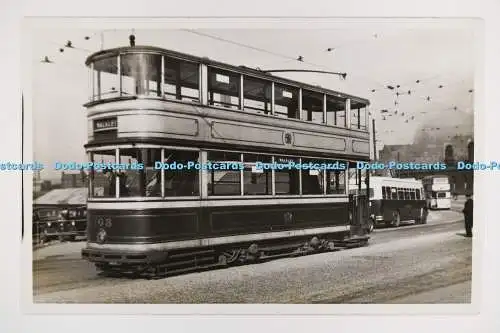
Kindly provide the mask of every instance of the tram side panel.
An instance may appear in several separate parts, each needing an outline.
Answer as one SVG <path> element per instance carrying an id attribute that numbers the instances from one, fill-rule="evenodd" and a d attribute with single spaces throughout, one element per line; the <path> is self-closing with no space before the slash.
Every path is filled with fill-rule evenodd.
<path id="1" fill-rule="evenodd" d="M 183 241 L 218 238 L 216 244 L 225 244 L 259 240 L 259 237 L 246 237 L 246 235 L 262 234 L 261 240 L 265 240 L 270 233 L 272 238 L 287 238 L 318 233 L 338 234 L 338 238 L 342 239 L 349 231 L 348 220 L 348 207 L 346 203 L 330 203 L 324 204 L 289 205 L 269 205 L 256 207 L 255 205 L 239 206 L 229 206 L 194 208 L 178 208 L 123 210 L 102 210 L 89 208 L 88 214 L 89 220 L 89 242 L 109 245 L 116 244 L 159 244 L 171 242 L 179 242 L 177 247 L 182 247 Z M 195 247 L 196 242 L 188 242 L 190 247 Z M 307 230 L 321 228 L 317 231 L 313 230 L 307 233 Z M 210 243 L 199 242 L 199 246 Z"/>

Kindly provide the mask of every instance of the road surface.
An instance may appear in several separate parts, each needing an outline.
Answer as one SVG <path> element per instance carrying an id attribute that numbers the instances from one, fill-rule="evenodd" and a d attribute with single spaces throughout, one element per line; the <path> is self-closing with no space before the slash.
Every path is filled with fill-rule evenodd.
<path id="1" fill-rule="evenodd" d="M 39 303 L 451 303 L 470 303 L 472 239 L 463 237 L 463 221 L 453 222 L 459 215 L 456 211 L 434 213 L 427 225 L 377 230 L 372 236 L 370 246 L 356 249 L 283 259 L 256 264 L 181 275 L 158 280 L 135 280 L 123 278 L 100 277 L 91 264 L 80 259 L 80 249 L 84 246 L 84 242 L 60 244 L 34 252 L 33 273 L 33 286 L 34 302 Z"/>

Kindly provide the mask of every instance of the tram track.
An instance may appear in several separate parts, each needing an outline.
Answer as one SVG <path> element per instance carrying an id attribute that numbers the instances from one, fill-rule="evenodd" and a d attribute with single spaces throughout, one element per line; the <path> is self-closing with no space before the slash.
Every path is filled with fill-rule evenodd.
<path id="1" fill-rule="evenodd" d="M 92 264 L 79 258 L 74 253 L 70 258 L 50 256 L 33 262 L 33 294 L 35 297 L 47 294 L 65 291 L 74 291 L 97 287 L 114 287 L 125 286 L 135 281 L 124 277 L 114 277 L 104 276 L 98 272 Z M 420 236 L 453 231 L 460 231 L 463 221 L 454 221 L 456 222 L 420 226 L 416 228 L 410 225 L 397 228 L 383 229 L 375 231 L 372 235 L 369 246 L 365 249 L 369 250 L 370 246 L 388 243 L 396 239 L 400 240 L 405 239 L 409 239 Z M 285 260 L 297 260 L 297 263 L 301 262 L 314 261 L 314 257 L 328 254 L 329 253 L 315 254 L 292 258 L 274 260 L 278 265 Z M 241 266 L 225 268 L 216 270 L 221 272 L 215 274 L 234 274 L 234 270 L 240 270 Z M 185 274 L 179 278 L 194 276 L 198 274 L 203 274 L 203 272 Z M 80 243 L 71 245 L 77 250 L 77 245 L 81 248 L 84 244 Z M 344 252 L 348 257 L 350 250 L 345 250 Z M 265 265 L 263 263 L 249 266 L 254 266 Z"/>

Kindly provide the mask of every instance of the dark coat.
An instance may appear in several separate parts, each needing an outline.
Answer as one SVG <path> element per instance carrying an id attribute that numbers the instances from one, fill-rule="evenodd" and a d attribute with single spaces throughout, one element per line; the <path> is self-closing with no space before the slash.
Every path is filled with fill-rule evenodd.
<path id="1" fill-rule="evenodd" d="M 473 216 L 473 199 L 467 199 L 464 205 L 464 209 L 462 211 L 466 218 L 472 218 Z"/>

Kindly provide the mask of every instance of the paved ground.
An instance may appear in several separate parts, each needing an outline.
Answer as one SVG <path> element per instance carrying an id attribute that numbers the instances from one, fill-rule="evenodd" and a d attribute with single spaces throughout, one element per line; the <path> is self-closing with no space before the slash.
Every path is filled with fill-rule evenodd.
<path id="1" fill-rule="evenodd" d="M 471 239 L 462 237 L 463 221 L 451 223 L 461 215 L 451 211 L 433 212 L 429 224 L 377 230 L 373 235 L 370 246 L 344 251 L 276 260 L 264 263 L 182 275 L 153 281 L 100 277 L 92 265 L 80 259 L 80 249 L 84 246 L 83 242 L 60 244 L 35 251 L 33 255 L 34 302 L 103 303 L 412 303 L 470 303 L 471 257 Z"/>

